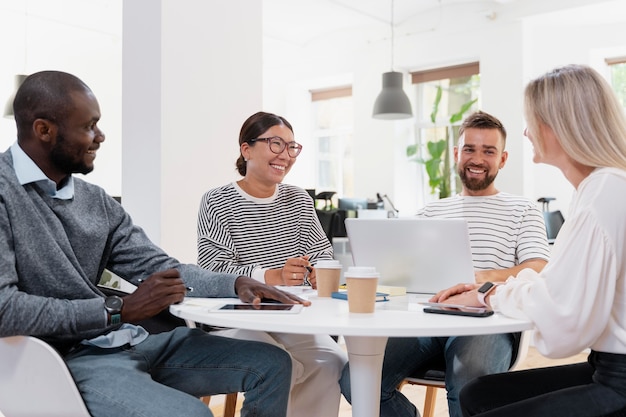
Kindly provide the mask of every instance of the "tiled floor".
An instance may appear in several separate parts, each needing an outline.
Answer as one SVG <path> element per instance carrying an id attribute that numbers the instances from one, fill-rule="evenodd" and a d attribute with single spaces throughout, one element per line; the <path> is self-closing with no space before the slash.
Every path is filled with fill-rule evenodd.
<path id="1" fill-rule="evenodd" d="M 556 360 L 546 358 L 541 355 L 531 346 L 525 361 L 521 363 L 518 369 L 523 369 L 586 361 L 587 356 L 586 352 L 568 358 Z M 422 410 L 424 402 L 425 387 L 406 385 L 403 389 L 403 393 Z M 437 403 L 435 411 L 435 417 L 448 417 L 447 408 L 444 389 L 438 389 Z M 223 413 L 222 405 L 223 401 L 223 396 L 219 396 L 212 399 L 211 409 L 216 417 L 222 417 Z M 339 415 L 338 417 L 351 417 L 351 407 L 346 401 L 342 399 Z M 243 396 L 239 394 L 238 409 L 239 409 L 243 400 Z M 239 411 L 235 417 L 240 417 Z"/>

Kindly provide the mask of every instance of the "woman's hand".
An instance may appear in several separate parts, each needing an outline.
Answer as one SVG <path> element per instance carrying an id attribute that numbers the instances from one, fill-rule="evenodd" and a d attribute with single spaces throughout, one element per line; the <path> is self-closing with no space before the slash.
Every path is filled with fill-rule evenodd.
<path id="1" fill-rule="evenodd" d="M 306 255 L 305 256 L 287 259 L 284 266 L 281 271 L 282 285 L 291 286 L 297 286 L 302 285 L 305 281 L 305 275 L 308 275 L 310 281 L 312 273 L 313 279 L 315 279 L 314 272 L 309 272 L 308 268 L 312 268 L 310 263 L 308 260 L 310 256 Z"/>
<path id="2" fill-rule="evenodd" d="M 482 307 L 482 304 L 478 301 L 477 292 L 476 290 L 480 287 L 480 284 L 457 284 L 457 285 L 441 291 L 434 295 L 429 301 L 432 302 L 454 304 L 470 306 Z"/>

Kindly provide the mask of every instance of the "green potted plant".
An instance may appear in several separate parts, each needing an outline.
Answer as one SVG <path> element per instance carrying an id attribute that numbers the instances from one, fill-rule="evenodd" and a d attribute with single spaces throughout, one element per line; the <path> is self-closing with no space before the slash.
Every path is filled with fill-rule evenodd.
<path id="1" fill-rule="evenodd" d="M 459 110 L 450 116 L 449 125 L 445 127 L 445 137 L 441 139 L 427 142 L 426 145 L 429 156 L 425 157 L 419 155 L 419 144 L 413 144 L 406 147 L 406 155 L 412 160 L 424 165 L 429 179 L 429 186 L 433 195 L 438 193 L 439 198 L 445 198 L 450 196 L 452 190 L 451 183 L 454 173 L 451 168 L 451 163 L 452 156 L 449 154 L 452 148 L 451 139 L 453 136 L 452 125 L 462 120 L 463 116 L 478 100 L 474 99 L 463 104 Z M 442 95 L 442 87 L 438 85 L 430 118 L 431 122 L 436 126 L 437 120 L 437 116 Z"/>

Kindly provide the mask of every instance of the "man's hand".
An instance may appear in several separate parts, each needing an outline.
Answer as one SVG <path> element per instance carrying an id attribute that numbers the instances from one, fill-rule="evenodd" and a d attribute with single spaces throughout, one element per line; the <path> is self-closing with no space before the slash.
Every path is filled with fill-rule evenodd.
<path id="1" fill-rule="evenodd" d="M 258 304 L 261 303 L 262 299 L 271 299 L 286 304 L 302 304 L 305 306 L 309 306 L 312 302 L 300 298 L 294 295 L 277 289 L 259 282 L 249 277 L 241 276 L 235 280 L 235 290 L 240 300 L 246 303 Z"/>
<path id="2" fill-rule="evenodd" d="M 167 308 L 171 305 L 177 303 L 182 302 L 186 294 L 186 288 L 181 278 L 178 270 L 174 269 L 164 270 L 153 274 L 140 284 L 134 292 L 124 297 L 124 303 L 121 315 L 124 322 L 134 323 L 154 316 Z"/>

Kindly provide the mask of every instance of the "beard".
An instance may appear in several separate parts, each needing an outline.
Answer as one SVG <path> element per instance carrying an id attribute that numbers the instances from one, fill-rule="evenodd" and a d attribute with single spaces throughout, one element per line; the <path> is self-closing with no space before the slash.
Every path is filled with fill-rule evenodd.
<path id="1" fill-rule="evenodd" d="M 489 175 L 489 170 L 483 179 L 469 178 L 466 174 L 466 169 L 468 168 L 468 164 L 466 166 L 458 168 L 458 173 L 461 180 L 463 184 L 468 190 L 473 191 L 480 191 L 484 190 L 490 186 L 495 180 L 497 173 L 493 175 Z M 479 168 L 484 169 L 484 167 L 476 167 Z"/>
<path id="2" fill-rule="evenodd" d="M 87 165 L 81 157 L 76 155 L 72 147 L 68 145 L 67 141 L 63 135 L 60 132 L 57 136 L 57 142 L 51 150 L 50 155 L 51 160 L 56 167 L 63 172 L 69 175 L 74 173 L 87 174 L 91 172 L 94 168 L 93 165 Z"/>

